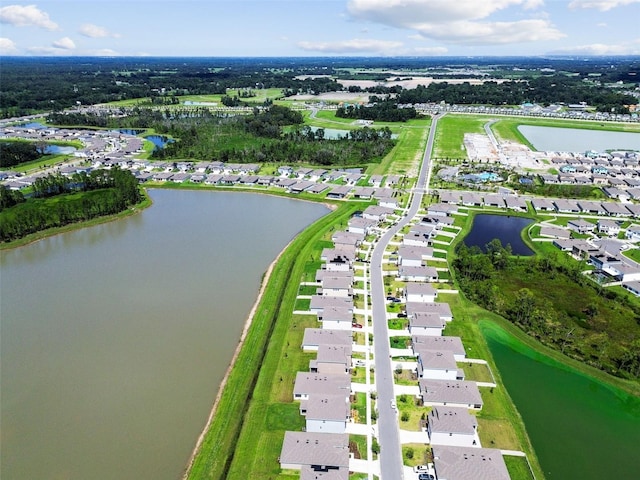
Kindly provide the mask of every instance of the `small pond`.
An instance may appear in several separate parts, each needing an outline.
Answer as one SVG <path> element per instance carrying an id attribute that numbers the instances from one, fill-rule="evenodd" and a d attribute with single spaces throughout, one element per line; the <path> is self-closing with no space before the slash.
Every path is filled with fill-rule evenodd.
<path id="1" fill-rule="evenodd" d="M 71 154 L 77 150 L 75 147 L 69 146 L 63 146 L 50 144 L 52 145 L 46 145 L 43 151 L 44 154 Z"/>
<path id="2" fill-rule="evenodd" d="M 166 144 L 174 142 L 174 140 L 162 135 L 150 135 L 143 138 L 150 141 L 154 144 L 156 149 L 160 149 L 164 148 Z"/>
<path id="3" fill-rule="evenodd" d="M 555 151 L 583 153 L 592 150 L 598 152 L 603 152 L 609 150 L 640 150 L 640 133 L 597 130 L 591 130 L 570 128 L 546 127 L 527 125 L 521 125 L 517 128 L 538 151 Z"/>
<path id="4" fill-rule="evenodd" d="M 524 243 L 520 235 L 523 230 L 531 224 L 534 220 L 527 218 L 500 215 L 480 214 L 475 216 L 471 230 L 464 240 L 465 245 L 470 246 L 476 246 L 485 251 L 485 246 L 495 238 L 499 239 L 503 245 L 511 244 L 513 254 L 526 256 L 533 255 L 534 252 Z"/>

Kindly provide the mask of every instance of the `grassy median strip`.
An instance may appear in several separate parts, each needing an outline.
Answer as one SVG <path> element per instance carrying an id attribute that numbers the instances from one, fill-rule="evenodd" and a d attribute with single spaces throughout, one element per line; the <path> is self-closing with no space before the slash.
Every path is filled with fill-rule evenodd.
<path id="1" fill-rule="evenodd" d="M 276 478 L 281 470 L 277 461 L 285 429 L 300 429 L 300 419 L 293 413 L 299 407 L 292 402 L 292 389 L 296 371 L 308 369 L 309 355 L 302 352 L 300 344 L 306 321 L 315 320 L 314 316 L 296 316 L 292 314 L 298 287 L 308 261 L 319 256 L 322 235 L 333 225 L 344 222 L 359 208 L 358 204 L 346 203 L 302 232 L 283 253 L 274 268 L 265 289 L 244 342 L 220 398 L 216 412 L 188 474 L 189 479 L 256 478 Z"/>

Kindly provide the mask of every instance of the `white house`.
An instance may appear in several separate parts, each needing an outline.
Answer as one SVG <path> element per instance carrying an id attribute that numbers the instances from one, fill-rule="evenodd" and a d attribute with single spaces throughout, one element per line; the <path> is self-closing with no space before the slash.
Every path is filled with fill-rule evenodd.
<path id="1" fill-rule="evenodd" d="M 420 394 L 425 405 L 436 406 L 452 406 L 478 410 L 482 409 L 483 403 L 481 396 L 476 383 L 468 381 L 435 380 L 433 379 L 419 379 Z"/>
<path id="2" fill-rule="evenodd" d="M 434 469 L 438 480 L 472 480 L 477 479 L 510 480 L 510 476 L 500 450 L 496 449 L 461 447 L 456 446 L 434 445 L 432 449 Z"/>
<path id="3" fill-rule="evenodd" d="M 279 459 L 282 469 L 301 470 L 301 478 L 303 474 L 307 478 L 340 478 L 325 476 L 336 472 L 344 471 L 348 477 L 350 455 L 349 450 L 349 434 L 302 432 L 296 432 L 286 431 Z M 316 475 L 325 475 L 320 477 Z"/>
<path id="4" fill-rule="evenodd" d="M 428 417 L 427 431 L 432 445 L 445 445 L 465 447 L 480 447 L 480 442 L 478 436 L 478 424 L 475 416 L 471 415 L 466 408 L 450 407 L 445 407 L 439 406 L 433 408 Z"/>
<path id="5" fill-rule="evenodd" d="M 625 234 L 625 238 L 633 242 L 637 242 L 640 241 L 640 225 L 631 225 L 626 229 Z"/>
<path id="6" fill-rule="evenodd" d="M 348 397 L 344 395 L 338 395 L 314 394 L 307 400 L 300 403 L 300 414 L 305 416 L 306 420 L 306 432 L 323 433 L 344 434 L 350 417 L 350 406 L 348 402 Z"/>
<path id="7" fill-rule="evenodd" d="M 404 292 L 405 296 L 407 302 L 414 302 L 429 303 L 434 302 L 437 295 L 437 291 L 430 283 L 423 283 L 411 282 L 406 284 Z"/>
<path id="8" fill-rule="evenodd" d="M 620 231 L 620 227 L 618 223 L 612 220 L 606 219 L 599 219 L 597 223 L 598 232 L 612 237 L 617 236 Z"/>
<path id="9" fill-rule="evenodd" d="M 446 322 L 441 318 L 439 314 L 435 313 L 418 312 L 409 319 L 409 331 L 411 335 L 441 336 Z"/>
<path id="10" fill-rule="evenodd" d="M 453 352 L 446 350 L 435 350 L 419 349 L 417 360 L 417 373 L 419 378 L 442 380 L 464 380 L 464 374 L 457 367 Z"/>

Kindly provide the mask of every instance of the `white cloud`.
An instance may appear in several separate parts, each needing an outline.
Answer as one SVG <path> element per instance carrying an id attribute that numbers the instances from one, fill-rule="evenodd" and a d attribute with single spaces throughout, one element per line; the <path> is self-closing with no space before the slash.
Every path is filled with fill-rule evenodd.
<path id="1" fill-rule="evenodd" d="M 9 54 L 16 53 L 18 50 L 16 45 L 13 41 L 8 38 L 2 37 L 0 37 L 0 54 Z"/>
<path id="2" fill-rule="evenodd" d="M 120 54 L 112 49 L 104 48 L 105 49 L 95 50 L 90 52 L 91 57 L 92 56 L 96 56 L 109 57 L 120 56 Z"/>
<path id="3" fill-rule="evenodd" d="M 44 28 L 51 31 L 59 29 L 58 25 L 50 19 L 48 14 L 39 9 L 36 5 L 29 5 L 25 6 L 21 5 L 10 5 L 0 8 L 0 23 L 8 24 L 19 27 L 28 26 L 34 26 Z"/>
<path id="4" fill-rule="evenodd" d="M 586 9 L 591 8 L 597 9 L 601 11 L 607 11 L 611 9 L 636 3 L 640 3 L 640 0 L 573 0 L 569 5 L 570 9 L 582 8 Z"/>
<path id="5" fill-rule="evenodd" d="M 413 49 L 413 53 L 417 55 L 445 55 L 449 50 L 445 47 L 417 47 Z"/>
<path id="6" fill-rule="evenodd" d="M 494 22 L 485 20 L 492 14 L 511 7 L 518 7 L 525 10 L 535 9 L 543 5 L 542 0 L 400 0 L 350 0 L 347 9 L 353 18 L 378 23 L 397 28 L 414 30 L 423 36 L 445 42 L 471 45 L 484 44 L 499 44 L 548 40 L 556 40 L 566 35 L 559 31 L 545 18 L 527 19 L 523 20 Z"/>
<path id="7" fill-rule="evenodd" d="M 604 28 L 608 27 L 608 24 L 603 22 L 597 24 L 597 27 Z"/>
<path id="8" fill-rule="evenodd" d="M 402 47 L 402 42 L 367 39 L 352 39 L 352 40 L 329 42 L 316 42 L 302 41 L 297 43 L 298 47 L 304 50 L 328 53 L 383 53 L 390 54 Z"/>
<path id="9" fill-rule="evenodd" d="M 640 53 L 640 48 L 632 44 L 612 45 L 597 43 L 584 45 L 563 48 L 557 51 L 549 52 L 551 54 L 591 55 L 597 56 L 600 55 L 635 55 Z"/>
<path id="10" fill-rule="evenodd" d="M 94 38 L 98 38 L 111 37 L 118 38 L 121 36 L 116 33 L 111 33 L 108 29 L 92 24 L 87 23 L 82 25 L 79 30 L 79 33 L 87 37 Z"/>
<path id="11" fill-rule="evenodd" d="M 68 37 L 64 37 L 62 38 L 57 40 L 52 43 L 52 46 L 56 48 L 68 50 L 72 50 L 76 48 L 76 46 L 73 40 Z"/>

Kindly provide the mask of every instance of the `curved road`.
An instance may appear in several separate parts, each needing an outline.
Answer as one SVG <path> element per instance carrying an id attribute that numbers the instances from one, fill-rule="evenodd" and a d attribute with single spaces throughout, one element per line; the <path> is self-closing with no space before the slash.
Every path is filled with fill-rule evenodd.
<path id="1" fill-rule="evenodd" d="M 414 189 L 410 207 L 405 216 L 394 226 L 383 234 L 375 246 L 371 258 L 371 284 L 372 312 L 374 339 L 374 355 L 378 404 L 378 437 L 381 448 L 380 459 L 380 468 L 381 480 L 398 480 L 403 479 L 403 460 L 401 450 L 398 419 L 396 410 L 392 408 L 391 402 L 395 400 L 394 391 L 393 368 L 390 356 L 390 348 L 386 310 L 386 295 L 382 273 L 382 262 L 383 254 L 389 242 L 398 231 L 413 219 L 421 205 L 423 197 L 427 190 L 430 171 L 430 161 L 436 127 L 439 116 L 435 115 L 433 119 L 417 183 Z"/>

